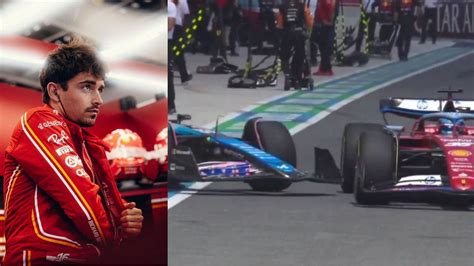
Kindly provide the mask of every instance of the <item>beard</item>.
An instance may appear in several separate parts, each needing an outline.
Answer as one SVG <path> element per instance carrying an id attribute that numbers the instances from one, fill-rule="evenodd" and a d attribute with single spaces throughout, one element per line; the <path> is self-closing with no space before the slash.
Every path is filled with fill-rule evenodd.
<path id="1" fill-rule="evenodd" d="M 86 117 L 79 119 L 80 120 L 76 122 L 79 126 L 84 127 L 90 127 L 94 126 L 96 122 L 97 114 L 95 114 L 88 117 Z"/>

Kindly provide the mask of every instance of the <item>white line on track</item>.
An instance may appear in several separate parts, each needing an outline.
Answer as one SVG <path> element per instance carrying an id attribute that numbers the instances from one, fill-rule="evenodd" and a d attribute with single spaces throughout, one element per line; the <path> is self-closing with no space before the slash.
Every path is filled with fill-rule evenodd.
<path id="1" fill-rule="evenodd" d="M 470 54 L 474 54 L 474 51 L 469 51 L 453 58 L 430 66 L 389 81 L 369 89 L 365 90 L 346 99 L 322 111 L 317 115 L 305 122 L 295 127 L 290 130 L 291 135 L 295 135 L 297 133 L 318 122 L 326 117 L 333 112 L 338 110 L 344 106 L 358 99 L 375 91 L 400 81 L 422 73 L 443 65 L 450 63 Z M 188 188 L 194 190 L 183 194 L 179 193 L 169 198 L 168 205 L 168 210 L 169 210 L 195 193 L 199 190 L 204 188 L 213 182 L 195 182 Z M 263 104 L 274 100 L 288 96 L 289 94 L 279 95 L 265 101 L 259 102 L 259 104 Z M 221 122 L 227 121 L 237 116 L 242 113 L 233 113 L 224 117 Z M 249 111 L 260 105 L 251 105 L 243 109 L 243 111 Z M 362 72 L 358 71 L 346 75 L 335 78 L 336 79 L 341 79 L 350 75 L 352 75 Z M 215 126 L 215 123 L 210 123 L 205 126 L 205 128 L 211 128 Z M 383 64 L 372 67 L 374 68 L 379 67 L 386 64 Z M 372 68 L 369 68 L 362 71 L 367 71 Z M 324 81 L 325 83 L 330 81 Z M 421 53 L 420 55 L 425 53 Z"/>
<path id="2" fill-rule="evenodd" d="M 192 189 L 194 191 L 187 191 L 186 194 L 179 193 L 169 198 L 168 203 L 168 210 L 172 208 L 189 197 L 193 194 L 197 192 L 197 190 L 203 189 L 205 187 L 211 184 L 213 182 L 196 182 L 189 186 L 188 189 Z"/>

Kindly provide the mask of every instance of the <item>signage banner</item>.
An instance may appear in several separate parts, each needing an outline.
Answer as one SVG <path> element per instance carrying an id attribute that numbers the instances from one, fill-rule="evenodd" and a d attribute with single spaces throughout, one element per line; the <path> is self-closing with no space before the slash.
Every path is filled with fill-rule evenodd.
<path id="1" fill-rule="evenodd" d="M 437 12 L 438 18 L 437 28 L 440 36 L 446 37 L 467 38 L 474 39 L 474 0 L 438 0 L 438 8 Z"/>

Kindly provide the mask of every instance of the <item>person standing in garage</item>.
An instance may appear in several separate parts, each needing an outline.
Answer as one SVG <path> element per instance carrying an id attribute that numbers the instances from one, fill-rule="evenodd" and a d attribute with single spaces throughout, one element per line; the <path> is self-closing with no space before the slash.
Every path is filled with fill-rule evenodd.
<path id="1" fill-rule="evenodd" d="M 106 147 L 100 139 L 89 132 L 87 128 L 95 124 L 102 102 L 101 93 L 104 89 L 105 68 L 92 47 L 77 39 L 66 45 L 60 46 L 49 54 L 40 75 L 44 106 L 31 109 L 24 114 L 14 130 L 6 152 L 4 168 L 5 225 L 6 253 L 3 265 L 22 265 L 64 263 L 98 263 L 104 259 L 103 254 L 119 246 L 123 239 L 136 236 L 141 232 L 143 217 L 140 210 L 134 204 L 123 201 L 118 190 L 105 153 Z"/>
<path id="2" fill-rule="evenodd" d="M 255 38 L 254 38 L 257 42 L 257 48 L 256 52 L 260 53 L 264 53 L 263 49 L 263 45 L 266 40 L 277 50 L 277 39 L 275 35 L 276 30 L 275 25 L 276 18 L 275 13 L 273 9 L 278 7 L 275 0 L 257 0 L 260 12 L 259 13 L 259 21 L 258 25 L 255 30 L 254 35 L 255 33 Z"/>
<path id="3" fill-rule="evenodd" d="M 429 30 L 428 30 L 430 35 L 432 39 L 432 43 L 434 44 L 436 43 L 437 35 L 437 0 L 424 0 L 424 10 L 422 23 L 421 28 L 421 35 L 420 44 L 423 44 L 425 42 L 427 35 L 427 29 L 428 21 L 432 21 L 430 23 Z"/>
<path id="4" fill-rule="evenodd" d="M 334 39 L 333 32 L 334 34 L 334 28 L 336 13 L 336 0 L 318 0 L 315 14 L 313 31 L 315 31 L 315 37 L 318 42 L 318 46 L 320 50 L 321 58 L 321 62 L 317 71 L 313 75 L 329 76 L 333 75 L 331 60 L 332 50 Z"/>
<path id="5" fill-rule="evenodd" d="M 168 0 L 168 114 L 172 114 L 176 113 L 175 98 L 174 78 L 173 73 L 173 66 L 174 58 L 175 54 L 173 50 L 173 36 L 177 13 L 176 6 L 172 0 Z"/>
<path id="6" fill-rule="evenodd" d="M 367 34 L 367 43 L 368 41 L 367 47 L 369 47 L 369 44 L 372 44 L 374 40 L 374 36 L 377 19 L 377 15 L 375 11 L 375 7 L 379 0 L 361 0 L 361 13 L 359 21 L 358 31 L 357 36 L 355 42 L 355 50 L 359 52 L 361 51 L 361 47 L 364 40 L 364 35 Z"/>
<path id="7" fill-rule="evenodd" d="M 312 27 L 312 17 L 308 7 L 298 0 L 286 0 L 279 8 L 279 12 L 277 15 L 277 28 L 282 29 L 281 52 L 280 50 L 283 71 L 286 79 L 290 79 L 294 80 L 294 86 L 297 90 L 301 88 L 301 82 L 303 73 L 305 52 L 305 43 L 307 36 L 307 30 Z M 292 62 L 290 68 L 290 58 L 293 52 Z"/>
<path id="8" fill-rule="evenodd" d="M 413 28 L 414 24 L 414 18 L 415 0 L 396 0 L 395 3 L 396 17 L 398 22 L 400 26 L 400 29 L 396 44 L 398 49 L 398 56 L 400 61 L 407 61 L 411 43 L 412 33 Z"/>
<path id="9" fill-rule="evenodd" d="M 184 22 L 185 16 L 190 14 L 189 8 L 187 0 L 174 0 L 176 8 L 176 13 L 174 29 L 173 36 L 173 44 L 178 47 L 181 47 L 180 39 L 184 39 L 185 31 L 183 26 Z M 184 50 L 177 55 L 174 55 L 174 63 L 179 71 L 182 84 L 185 84 L 193 78 L 192 74 L 189 74 L 186 65 Z"/>

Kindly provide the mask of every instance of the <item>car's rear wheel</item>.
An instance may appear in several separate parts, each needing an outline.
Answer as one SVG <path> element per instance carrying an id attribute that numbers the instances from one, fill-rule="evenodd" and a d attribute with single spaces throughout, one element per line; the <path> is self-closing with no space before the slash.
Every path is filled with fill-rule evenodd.
<path id="1" fill-rule="evenodd" d="M 357 154 L 358 152 L 354 189 L 354 194 L 356 202 L 360 204 L 365 204 L 369 205 L 374 204 L 387 204 L 389 199 L 379 194 L 372 194 L 371 192 L 367 192 L 382 184 L 389 184 L 394 181 L 394 174 L 396 165 L 396 148 L 394 138 L 392 135 L 384 132 L 372 131 L 374 132 L 365 132 L 361 134 L 357 145 Z"/>
<path id="2" fill-rule="evenodd" d="M 287 128 L 282 123 L 275 121 L 265 121 L 255 117 L 247 122 L 244 128 L 242 139 L 252 145 L 266 152 L 271 154 L 288 163 L 296 167 L 296 151 L 294 142 Z M 253 190 L 260 191 L 281 191 L 287 188 L 291 185 L 291 181 L 275 177 L 276 178 L 262 179 L 258 179 L 247 181 L 247 183 L 251 186 Z"/>
<path id="3" fill-rule="evenodd" d="M 177 146 L 177 137 L 175 132 L 171 124 L 168 124 L 168 158 L 171 158 L 173 149 Z M 166 179 L 169 183 L 169 186 L 176 186 L 179 182 L 176 180 L 172 178 L 168 178 L 168 174 L 166 178 Z"/>
<path id="4" fill-rule="evenodd" d="M 342 179 L 341 188 L 344 193 L 352 193 L 354 186 L 354 171 L 356 164 L 357 155 L 356 151 L 357 143 L 360 135 L 364 132 L 379 131 L 381 132 L 383 130 L 383 126 L 379 124 L 369 123 L 350 123 L 345 126 L 342 140 L 341 149 L 341 159 L 340 164 Z"/>
<path id="5" fill-rule="evenodd" d="M 174 130 L 170 124 L 168 124 L 168 155 L 171 154 L 172 149 L 174 149 L 177 144 L 177 138 L 175 133 Z"/>

